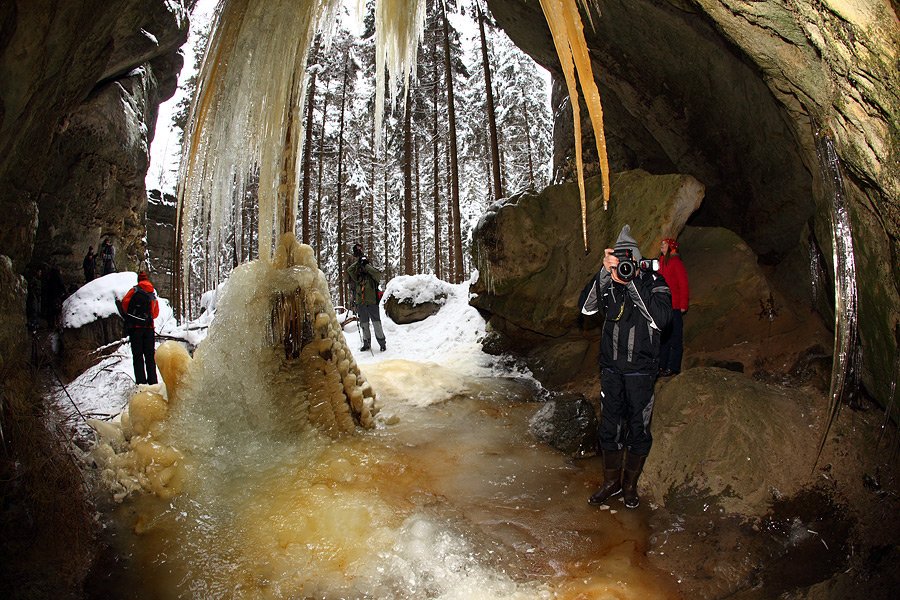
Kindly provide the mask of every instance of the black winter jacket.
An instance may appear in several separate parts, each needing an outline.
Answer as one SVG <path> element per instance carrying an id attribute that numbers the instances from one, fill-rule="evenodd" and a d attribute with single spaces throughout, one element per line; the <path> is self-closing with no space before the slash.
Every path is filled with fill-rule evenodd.
<path id="1" fill-rule="evenodd" d="M 613 369 L 621 373 L 642 373 L 653 374 L 657 373 L 661 334 L 671 318 L 671 292 L 664 278 L 657 272 L 643 271 L 626 286 L 613 281 L 610 274 L 604 267 L 597 274 L 582 307 L 582 313 L 589 315 L 602 311 L 605 316 L 601 341 L 600 367 Z"/>

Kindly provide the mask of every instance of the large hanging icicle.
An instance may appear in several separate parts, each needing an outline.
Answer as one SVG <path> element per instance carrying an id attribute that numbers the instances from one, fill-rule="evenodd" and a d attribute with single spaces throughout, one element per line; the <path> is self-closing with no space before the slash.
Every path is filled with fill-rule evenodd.
<path id="1" fill-rule="evenodd" d="M 375 52 L 376 72 L 375 131 L 375 146 L 380 148 L 381 138 L 381 126 L 383 118 L 385 69 L 391 74 L 390 82 L 391 102 L 395 102 L 399 83 L 402 79 L 404 90 L 408 87 L 409 77 L 416 60 L 418 46 L 424 32 L 425 8 L 425 0 L 376 0 L 375 12 L 376 46 Z"/>
<path id="2" fill-rule="evenodd" d="M 298 184 L 302 119 L 298 118 L 302 105 L 307 54 L 317 27 L 333 16 L 339 0 L 225 0 L 219 5 L 192 107 L 189 134 L 185 138 L 179 179 L 178 246 L 181 253 L 181 284 L 186 282 L 194 226 L 202 226 L 201 234 L 210 238 L 206 246 L 213 255 L 205 257 L 214 264 L 226 230 L 234 217 L 233 203 L 244 198 L 248 185 L 258 178 L 259 228 L 259 255 L 264 258 L 270 258 L 275 235 L 294 229 L 296 192 Z"/>
<path id="3" fill-rule="evenodd" d="M 175 245 L 181 259 L 176 280 L 186 290 L 189 273 L 190 247 L 194 242 L 194 230 L 206 237 L 207 262 L 217 264 L 217 252 L 223 245 L 223 233 L 228 229 L 249 186 L 258 182 L 259 222 L 259 257 L 269 260 L 277 234 L 293 231 L 299 174 L 300 148 L 307 54 L 316 29 L 326 29 L 333 21 L 341 0 L 223 0 L 219 6 L 192 107 L 189 134 L 185 137 L 179 181 L 178 240 Z M 416 57 L 417 43 L 424 28 L 425 0 L 378 0 L 375 10 L 376 19 L 378 114 L 382 109 L 385 76 L 391 75 L 392 96 L 396 96 L 399 81 L 407 82 Z M 356 7 L 357 16 L 361 16 L 364 3 L 358 0 Z"/>
<path id="4" fill-rule="evenodd" d="M 581 18 L 575 0 L 539 0 L 550 29 L 566 82 L 573 113 L 576 156 L 576 165 L 582 212 L 582 224 L 585 252 L 589 250 L 587 235 L 586 206 L 581 141 L 581 129 L 578 84 L 580 83 L 594 130 L 602 180 L 604 209 L 608 206 L 609 196 L 609 171 L 599 91 L 595 82 L 583 30 Z M 586 13 L 590 16 L 589 8 L 585 6 Z"/>

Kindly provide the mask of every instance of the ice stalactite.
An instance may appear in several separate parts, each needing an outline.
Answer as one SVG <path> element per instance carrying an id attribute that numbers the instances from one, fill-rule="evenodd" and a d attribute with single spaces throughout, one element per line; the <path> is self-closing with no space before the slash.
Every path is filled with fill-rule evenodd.
<path id="1" fill-rule="evenodd" d="M 858 343 L 858 307 L 857 278 L 849 203 L 846 197 L 840 161 L 835 150 L 833 140 L 822 130 L 816 132 L 817 151 L 826 186 L 831 196 L 832 246 L 834 277 L 834 328 L 835 334 L 830 391 L 830 407 L 829 416 L 821 439 L 817 456 L 820 455 L 830 428 L 838 414 L 843 400 L 848 392 L 848 379 L 858 372 L 860 357 Z"/>
<path id="2" fill-rule="evenodd" d="M 375 10 L 376 48 L 375 52 L 376 72 L 375 133 L 375 147 L 381 147 L 381 126 L 383 118 L 385 69 L 390 73 L 390 89 L 392 102 L 396 100 L 398 89 L 407 89 L 412 68 L 416 63 L 417 50 L 423 34 L 426 9 L 424 0 L 376 0 Z M 398 87 L 399 81 L 403 81 L 403 88 Z"/>
<path id="3" fill-rule="evenodd" d="M 224 0 L 219 6 L 192 105 L 189 129 L 185 138 L 179 177 L 178 249 L 181 253 L 180 280 L 185 289 L 194 231 L 207 232 L 213 239 L 208 245 L 214 255 L 205 257 L 212 265 L 235 212 L 233 202 L 244 197 L 250 184 L 258 179 L 259 227 L 259 256 L 269 259 L 276 236 L 294 229 L 296 192 L 298 184 L 303 103 L 307 54 L 316 30 L 332 19 L 339 2 L 335 0 Z"/>
<path id="4" fill-rule="evenodd" d="M 575 139 L 576 165 L 582 215 L 582 227 L 585 253 L 589 252 L 587 228 L 587 201 L 585 194 L 581 139 L 581 128 L 578 83 L 582 90 L 594 130 L 602 180 L 604 209 L 608 204 L 610 192 L 609 171 L 602 112 L 599 91 L 594 77 L 579 10 L 575 0 L 540 0 L 541 5 L 549 26 L 566 82 L 573 113 Z M 585 12 L 590 15 L 589 7 L 585 5 Z"/>

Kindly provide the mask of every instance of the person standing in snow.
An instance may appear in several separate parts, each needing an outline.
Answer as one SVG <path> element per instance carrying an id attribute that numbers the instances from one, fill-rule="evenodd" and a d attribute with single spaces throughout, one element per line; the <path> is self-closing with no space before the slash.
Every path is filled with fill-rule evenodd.
<path id="1" fill-rule="evenodd" d="M 102 263 L 102 274 L 107 275 L 116 271 L 115 262 L 115 249 L 109 238 L 106 238 L 101 247 L 100 256 Z"/>
<path id="2" fill-rule="evenodd" d="M 91 281 L 96 277 L 96 254 L 94 253 L 93 246 L 89 246 L 88 251 L 83 260 L 83 272 L 86 284 Z"/>
<path id="3" fill-rule="evenodd" d="M 137 384 L 154 384 L 158 383 L 155 361 L 155 340 L 154 319 L 159 315 L 159 308 L 155 290 L 146 273 L 142 270 L 138 275 L 138 283 L 126 293 L 121 302 L 121 312 L 125 322 L 125 329 L 130 341 L 133 357 L 135 380 Z"/>
<path id="4" fill-rule="evenodd" d="M 368 321 L 372 321 L 375 332 L 375 336 L 381 351 L 386 351 L 386 339 L 381 325 L 378 288 L 378 284 L 382 275 L 380 271 L 371 265 L 363 253 L 361 244 L 356 243 L 352 250 L 355 261 L 347 268 L 347 274 L 353 284 L 354 300 L 362 331 L 363 343 L 361 351 L 369 350 L 371 346 L 371 334 Z"/>
<path id="5" fill-rule="evenodd" d="M 624 225 L 613 248 L 606 248 L 602 266 L 582 303 L 581 313 L 591 315 L 600 312 L 605 318 L 602 328 L 600 361 L 601 379 L 601 413 L 599 436 L 604 466 L 604 480 L 601 486 L 589 499 L 591 505 L 605 504 L 610 498 L 622 492 L 626 508 L 635 508 L 640 504 L 636 486 L 653 441 L 650 430 L 654 399 L 654 386 L 657 379 L 660 337 L 671 316 L 671 294 L 664 278 L 641 264 L 641 254 L 637 243 L 631 235 L 629 225 Z"/>
<path id="6" fill-rule="evenodd" d="M 678 252 L 679 245 L 674 238 L 665 238 L 660 243 L 659 271 L 670 287 L 672 299 L 672 316 L 669 324 L 663 333 L 660 352 L 660 366 L 659 377 L 667 377 L 680 373 L 683 354 L 683 315 L 687 313 L 689 302 L 689 288 L 686 270 Z"/>

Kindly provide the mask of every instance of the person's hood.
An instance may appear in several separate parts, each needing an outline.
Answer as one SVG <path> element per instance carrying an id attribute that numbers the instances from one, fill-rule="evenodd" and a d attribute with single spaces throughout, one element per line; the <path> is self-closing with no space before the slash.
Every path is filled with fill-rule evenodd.
<path id="1" fill-rule="evenodd" d="M 143 290 L 150 293 L 155 293 L 155 290 L 152 284 L 149 280 L 143 280 L 139 281 L 137 285 Z"/>

